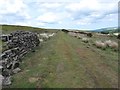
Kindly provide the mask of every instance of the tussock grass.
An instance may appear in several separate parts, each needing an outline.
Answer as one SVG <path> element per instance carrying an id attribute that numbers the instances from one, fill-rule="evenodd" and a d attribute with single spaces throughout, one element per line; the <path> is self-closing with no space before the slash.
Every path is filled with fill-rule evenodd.
<path id="1" fill-rule="evenodd" d="M 82 42 L 78 39 L 70 36 L 62 32 L 59 32 L 56 36 L 45 42 L 42 46 L 43 47 L 37 47 L 36 52 L 28 54 L 23 60 L 23 63 L 21 64 L 22 72 L 19 73 L 14 76 L 14 81 L 11 87 L 35 87 L 50 88 L 54 87 L 59 88 L 64 87 L 62 88 L 73 87 L 77 87 L 81 88 L 86 87 L 90 87 L 94 88 L 95 87 L 100 88 L 107 87 L 117 87 L 118 79 L 117 75 L 118 71 L 117 53 L 116 52 L 112 52 L 108 50 L 104 51 L 99 49 L 96 49 L 93 45 L 89 48 L 87 48 L 87 44 L 86 44 Z M 33 83 L 29 82 L 30 78 L 35 79 Z"/>
<path id="2" fill-rule="evenodd" d="M 101 50 L 92 45 L 92 40 L 90 40 L 90 43 L 85 43 L 83 42 L 79 39 L 72 37 L 71 36 L 60 31 L 55 35 L 55 36 L 43 43 L 42 44 L 41 46 L 37 47 L 35 52 L 31 52 L 28 54 L 22 59 L 24 61 L 20 64 L 20 68 L 23 70 L 13 76 L 13 82 L 11 86 L 9 87 L 14 88 L 37 88 L 35 87 L 44 88 L 117 88 L 118 82 L 118 53 L 116 52 L 111 51 L 111 49 Z M 96 37 L 92 37 L 93 41 L 98 40 L 100 39 L 100 37 L 94 36 Z M 105 38 L 101 37 L 101 39 L 101 40 Z M 110 39 L 107 36 L 106 38 Z M 86 47 L 90 46 L 89 47 L 89 48 Z"/>

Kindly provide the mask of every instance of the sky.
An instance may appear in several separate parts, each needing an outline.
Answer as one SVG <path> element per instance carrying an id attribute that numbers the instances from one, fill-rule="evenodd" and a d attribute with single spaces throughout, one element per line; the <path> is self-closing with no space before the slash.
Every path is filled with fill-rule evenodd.
<path id="1" fill-rule="evenodd" d="M 30 26 L 44 28 L 50 28 L 69 29 L 77 29 L 90 30 L 108 27 L 117 27 L 118 25 L 118 1 L 120 0 L 0 0 L 0 24 L 20 25 L 26 26 Z"/>

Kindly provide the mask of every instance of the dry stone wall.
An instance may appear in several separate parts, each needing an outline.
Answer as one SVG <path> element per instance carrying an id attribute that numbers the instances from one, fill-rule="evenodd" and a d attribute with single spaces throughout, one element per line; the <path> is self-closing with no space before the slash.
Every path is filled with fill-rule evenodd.
<path id="1" fill-rule="evenodd" d="M 11 76 L 16 73 L 20 71 L 21 69 L 19 68 L 20 62 L 21 64 L 22 59 L 25 55 L 26 54 L 31 51 L 35 51 L 35 47 L 37 47 L 40 43 L 39 39 L 36 33 L 31 32 L 27 31 L 17 31 L 13 32 L 7 35 L 4 35 L 1 37 L 2 41 L 3 41 L 7 43 L 7 50 L 3 51 L 1 55 L 0 66 L 2 78 L 2 84 L 3 86 L 10 85 L 11 83 Z"/>

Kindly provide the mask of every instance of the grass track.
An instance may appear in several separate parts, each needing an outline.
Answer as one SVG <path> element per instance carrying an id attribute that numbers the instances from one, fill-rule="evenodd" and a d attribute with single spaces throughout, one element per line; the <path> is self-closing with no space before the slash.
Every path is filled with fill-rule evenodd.
<path id="1" fill-rule="evenodd" d="M 77 39 L 66 34 L 62 32 L 59 32 L 56 36 L 52 38 L 43 44 L 42 47 L 37 47 L 36 52 L 32 53 L 30 53 L 23 59 L 23 63 L 21 64 L 22 72 L 19 73 L 13 76 L 14 83 L 10 86 L 13 87 L 29 88 L 33 87 L 56 88 L 61 88 L 61 87 L 65 88 L 69 87 L 84 88 L 88 87 L 89 88 L 95 88 L 93 87 L 101 88 L 105 88 L 105 87 L 109 88 L 113 87 L 117 87 L 118 79 L 117 74 L 118 76 L 118 66 L 117 61 L 118 61 L 117 57 L 118 57 L 116 52 L 109 52 L 109 50 L 105 50 L 96 49 L 93 45 L 89 48 L 87 48 L 88 44 L 85 44 L 78 39 Z"/>

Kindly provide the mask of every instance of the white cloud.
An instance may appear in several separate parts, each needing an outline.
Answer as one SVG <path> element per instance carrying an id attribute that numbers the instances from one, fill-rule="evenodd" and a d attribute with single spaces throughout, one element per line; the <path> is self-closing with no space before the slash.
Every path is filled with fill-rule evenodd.
<path id="1" fill-rule="evenodd" d="M 40 22 L 34 21 L 27 21 L 23 22 L 16 22 L 12 24 L 17 25 L 28 26 L 32 26 L 36 27 L 41 26 L 45 26 L 45 24 Z"/>
<path id="2" fill-rule="evenodd" d="M 85 11 L 90 10 L 88 11 L 93 11 L 102 12 L 109 11 L 117 9 L 118 5 L 117 7 L 117 2 L 113 3 L 114 2 L 105 3 L 107 2 L 102 2 L 102 0 L 91 0 L 90 2 L 87 0 L 82 0 L 78 3 L 69 3 L 65 8 L 71 11 L 75 11 L 73 12 L 77 11 L 75 12 L 79 11 L 83 11 L 84 10 Z"/>
<path id="3" fill-rule="evenodd" d="M 51 12 L 48 12 L 44 13 L 44 14 L 39 16 L 37 19 L 38 20 L 41 22 L 50 23 L 57 23 L 62 20 L 66 17 L 66 13 L 62 12 L 64 13 Z M 68 16 L 69 16 L 69 15 L 68 14 Z"/>
<path id="4" fill-rule="evenodd" d="M 47 13 L 46 13 L 38 17 L 37 20 L 39 20 L 43 22 L 56 22 L 54 21 L 59 20 L 59 16 L 54 14 L 55 13 L 49 12 Z"/>
<path id="5" fill-rule="evenodd" d="M 60 3 L 63 2 L 78 2 L 80 0 L 33 0 L 31 1 L 42 2 L 50 2 L 48 3 L 60 2 Z"/>
<path id="6" fill-rule="evenodd" d="M 33 18 L 29 15 L 31 14 L 28 14 L 26 10 L 21 10 L 18 14 L 21 16 L 25 17 L 26 19 L 30 19 Z"/>
<path id="7" fill-rule="evenodd" d="M 118 14 L 108 14 L 110 15 L 105 15 L 107 16 L 101 19 L 105 21 L 111 21 L 109 22 L 116 21 L 114 22 L 118 23 Z"/>
<path id="8" fill-rule="evenodd" d="M 113 21 L 117 21 L 117 18 L 114 19 L 114 17 L 117 17 L 117 12 L 118 4 L 117 6 L 118 0 L 70 0 L 64 1 L 66 0 L 59 1 L 61 0 L 54 0 L 54 2 L 43 0 L 0 0 L 0 18 L 2 18 L 0 21 L 0 22 L 7 23 L 17 24 L 22 25 L 39 26 L 43 26 L 48 25 L 53 26 L 57 24 L 58 26 L 61 25 L 65 26 L 67 25 L 71 27 L 78 25 L 80 26 L 81 25 L 94 24 L 95 22 L 102 21 L 100 22 L 107 20 L 111 22 Z M 8 17 L 9 19 L 6 18 Z M 14 18 L 15 16 L 15 20 Z"/>
<path id="9" fill-rule="evenodd" d="M 28 26 L 32 26 L 30 22 L 16 22 L 12 24 L 17 25 Z"/>
<path id="10" fill-rule="evenodd" d="M 76 3 L 71 3 L 66 6 L 65 8 L 66 8 L 72 11 L 76 11 L 88 9 L 91 10 L 96 10 L 100 8 L 100 5 L 98 1 L 96 0 L 91 0 L 90 2 L 87 0 L 81 0 L 79 3 L 77 2 L 78 3 L 74 2 Z M 92 2 L 93 2 L 93 4 L 89 3 Z"/>
<path id="11" fill-rule="evenodd" d="M 0 15 L 4 17 L 4 15 L 9 14 L 19 14 L 21 16 L 26 17 L 26 19 L 30 19 L 30 15 L 27 13 L 27 8 L 28 8 L 26 4 L 23 2 L 25 0 L 0 0 Z"/>
<path id="12" fill-rule="evenodd" d="M 17 13 L 18 12 L 22 9 L 24 9 L 25 5 L 22 0 L 0 0 L 0 13 L 4 14 L 9 13 Z"/>
<path id="13" fill-rule="evenodd" d="M 118 15 L 116 14 L 111 14 L 105 15 L 97 13 L 92 13 L 92 14 L 83 18 L 75 20 L 74 22 L 79 25 L 85 25 L 97 23 L 101 22 L 105 23 L 106 22 L 110 22 L 114 21 L 117 22 L 118 18 L 117 19 Z"/>
<path id="14" fill-rule="evenodd" d="M 76 24 L 81 25 L 85 25 L 92 24 L 90 23 L 94 20 L 92 18 L 86 17 L 86 18 L 78 20 L 75 21 Z"/>
<path id="15" fill-rule="evenodd" d="M 54 2 L 56 3 L 39 3 L 37 4 L 41 6 L 39 7 L 49 8 L 53 8 L 54 9 L 59 7 L 63 5 L 60 3 L 58 3 Z"/>
<path id="16" fill-rule="evenodd" d="M 100 21 L 100 19 L 102 19 L 106 17 L 107 15 L 109 16 L 109 14 L 113 14 L 117 13 L 117 9 L 118 7 L 117 2 L 114 2 L 114 0 L 108 3 L 103 0 L 90 0 L 90 2 L 87 0 L 82 0 L 78 3 L 69 3 L 65 8 L 71 13 L 71 17 L 73 21 L 80 25 L 91 24 L 94 22 Z M 109 20 L 110 17 L 108 17 Z"/>

